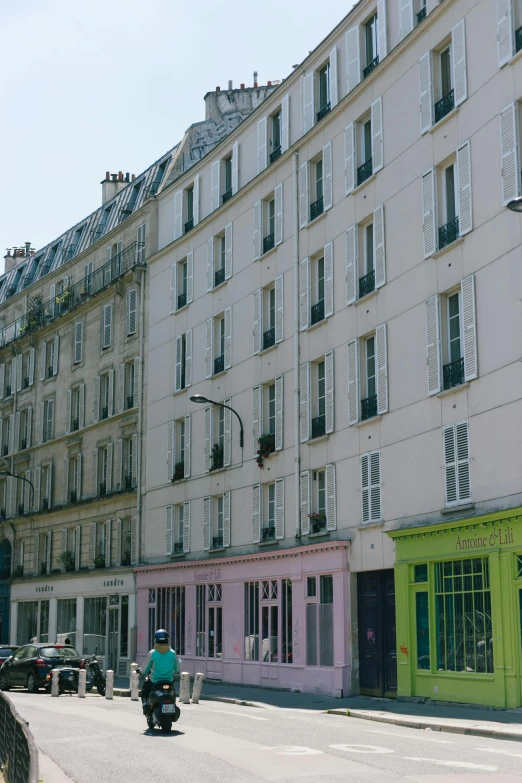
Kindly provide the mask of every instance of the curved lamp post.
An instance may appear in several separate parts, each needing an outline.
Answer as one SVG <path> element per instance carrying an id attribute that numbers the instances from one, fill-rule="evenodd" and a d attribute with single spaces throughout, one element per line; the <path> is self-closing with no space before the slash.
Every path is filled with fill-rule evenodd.
<path id="1" fill-rule="evenodd" d="M 240 427 L 240 447 L 243 448 L 244 440 L 244 433 L 243 426 L 241 418 L 235 409 L 229 406 L 222 403 L 211 400 L 207 398 L 202 395 L 194 395 L 189 398 L 192 402 L 200 404 L 208 404 L 215 405 L 222 408 L 227 409 L 233 412 L 237 417 L 239 421 Z"/>
<path id="2" fill-rule="evenodd" d="M 517 197 L 511 201 L 507 204 L 507 208 L 514 212 L 522 213 L 522 197 Z"/>
<path id="3" fill-rule="evenodd" d="M 29 484 L 31 488 L 31 494 L 30 503 L 31 509 L 34 505 L 34 486 L 32 482 L 28 479 L 23 476 L 11 472 L 6 470 L 0 470 L 0 475 L 10 476 L 15 478 L 21 481 L 23 481 Z"/>

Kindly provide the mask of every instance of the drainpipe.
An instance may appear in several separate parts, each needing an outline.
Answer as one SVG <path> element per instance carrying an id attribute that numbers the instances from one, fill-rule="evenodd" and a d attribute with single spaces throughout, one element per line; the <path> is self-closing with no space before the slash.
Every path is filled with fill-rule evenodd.
<path id="1" fill-rule="evenodd" d="M 294 216 L 294 257 L 293 276 L 294 298 L 294 464 L 295 478 L 296 540 L 300 540 L 301 536 L 300 523 L 300 438 L 299 415 L 300 400 L 299 377 L 299 359 L 300 355 L 299 346 L 299 213 L 298 190 L 298 154 L 296 151 L 292 158 L 292 169 Z"/>
<path id="2" fill-rule="evenodd" d="M 138 389 L 138 434 L 137 467 L 137 495 L 136 542 L 137 564 L 141 563 L 141 538 L 142 516 L 142 467 L 143 445 L 143 395 L 142 391 L 145 377 L 144 366 L 144 347 L 145 325 L 145 285 L 146 269 L 140 269 L 140 278 L 139 282 L 140 290 L 140 337 L 139 341 L 140 359 L 140 383 Z"/>

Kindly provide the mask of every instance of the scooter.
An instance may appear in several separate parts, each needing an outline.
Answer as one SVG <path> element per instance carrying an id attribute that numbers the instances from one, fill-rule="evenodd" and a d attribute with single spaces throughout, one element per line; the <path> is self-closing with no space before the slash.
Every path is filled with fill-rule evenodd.
<path id="1" fill-rule="evenodd" d="M 176 694 L 173 682 L 161 682 L 153 683 L 146 702 L 144 709 L 147 719 L 148 726 L 151 730 L 158 726 L 163 733 L 169 733 L 172 728 L 172 723 L 177 721 L 180 716 L 180 710 L 176 703 Z M 138 673 L 141 673 L 141 669 L 137 669 Z"/>
<path id="2" fill-rule="evenodd" d="M 106 688 L 106 679 L 100 666 L 96 652 L 90 657 L 86 657 L 82 659 L 80 666 L 81 669 L 86 669 L 88 673 L 88 680 L 86 684 L 86 691 L 91 692 L 95 686 L 100 696 L 105 696 Z"/>

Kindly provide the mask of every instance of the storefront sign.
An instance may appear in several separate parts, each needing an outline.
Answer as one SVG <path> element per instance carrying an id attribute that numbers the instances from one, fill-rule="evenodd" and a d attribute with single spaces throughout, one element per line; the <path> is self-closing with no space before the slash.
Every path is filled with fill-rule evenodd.
<path id="1" fill-rule="evenodd" d="M 458 534 L 455 549 L 457 551 L 471 550 L 513 544 L 514 540 L 513 531 L 509 525 L 505 530 L 501 529 L 494 530 L 490 535 L 480 536 L 465 538 Z"/>
<path id="2" fill-rule="evenodd" d="M 221 575 L 221 568 L 217 568 L 209 571 L 203 572 L 195 572 L 194 579 L 196 581 L 208 581 L 221 580 L 222 576 Z"/>
<path id="3" fill-rule="evenodd" d="M 54 587 L 51 585 L 45 585 L 41 586 L 38 586 L 35 588 L 35 592 L 38 593 L 54 592 Z"/>
<path id="4" fill-rule="evenodd" d="M 103 586 L 106 587 L 124 586 L 124 580 L 120 579 L 114 579 L 110 580 L 106 580 L 103 582 Z"/>

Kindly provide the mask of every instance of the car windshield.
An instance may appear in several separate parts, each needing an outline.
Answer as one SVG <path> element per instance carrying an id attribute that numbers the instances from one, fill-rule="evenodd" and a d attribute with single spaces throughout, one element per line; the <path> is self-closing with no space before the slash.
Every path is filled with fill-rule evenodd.
<path id="1" fill-rule="evenodd" d="M 12 655 L 13 653 L 13 651 L 9 648 L 0 648 L 0 657 L 8 657 Z"/>
<path id="2" fill-rule="evenodd" d="M 79 653 L 75 648 L 71 647 L 49 647 L 47 648 L 43 648 L 40 650 L 40 654 L 42 657 L 53 658 L 64 658 L 79 657 Z"/>

